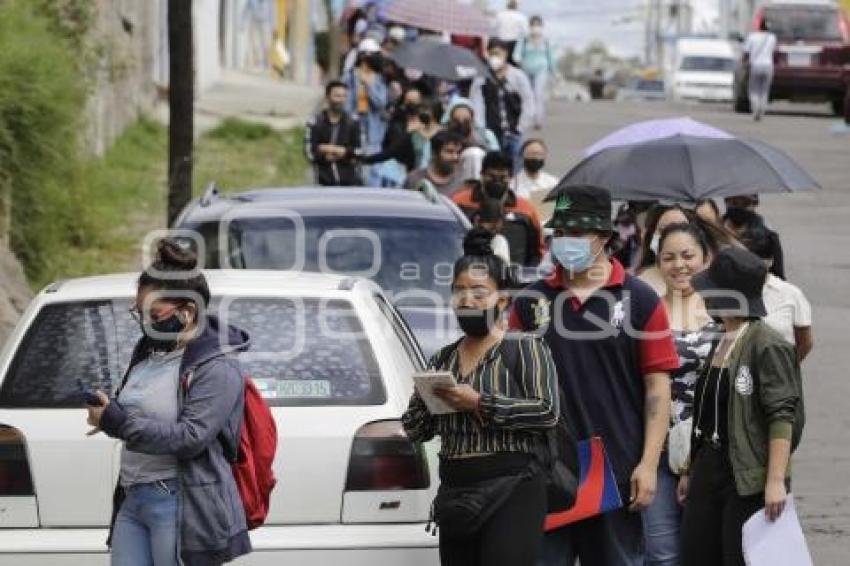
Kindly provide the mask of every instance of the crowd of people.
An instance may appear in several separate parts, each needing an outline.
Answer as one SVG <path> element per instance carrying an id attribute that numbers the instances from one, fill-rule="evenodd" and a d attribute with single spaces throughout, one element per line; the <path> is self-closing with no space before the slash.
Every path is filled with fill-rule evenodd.
<path id="1" fill-rule="evenodd" d="M 464 191 L 463 202 L 474 209 L 475 227 L 466 237 L 465 254 L 454 266 L 453 305 L 464 337 L 437 352 L 429 362 L 432 369 L 452 372 L 458 385 L 436 390 L 457 412 L 432 416 L 416 392 L 402 420 L 409 437 L 418 442 L 441 436 L 441 491 L 478 490 L 480 512 L 488 516 L 474 532 L 458 531 L 448 519 L 440 534 L 441 564 L 452 565 L 602 565 L 744 565 L 741 530 L 745 521 L 758 511 L 775 521 L 782 513 L 791 485 L 790 455 L 800 441 L 804 419 L 800 365 L 813 348 L 811 307 L 801 291 L 775 271 L 780 239 L 755 210 L 757 196 L 727 198 L 725 215 L 714 200 L 686 206 L 628 202 L 614 212 L 610 193 L 602 187 L 576 186 L 560 189 L 547 227 L 554 235 L 540 250 L 551 264 L 547 276 L 524 288 L 514 279 L 510 261 L 493 235 L 502 228 L 497 198 L 509 176 L 509 157 L 495 152 L 485 156 L 479 184 Z M 539 465 L 539 441 L 563 418 L 577 439 L 599 439 L 610 465 L 621 504 L 576 522 L 558 523 L 557 515 L 547 515 L 546 468 Z M 434 511 L 436 521 L 457 511 L 438 495 Z M 510 194 L 515 207 L 527 206 L 520 195 Z M 487 491 L 511 490 L 497 500 Z"/>
<path id="2" fill-rule="evenodd" d="M 416 392 L 402 421 L 414 442 L 441 436 L 441 489 L 433 509 L 438 524 L 450 514 L 445 494 L 463 490 L 480 499 L 474 529 L 454 532 L 453 521 L 439 531 L 442 565 L 601 565 L 744 565 L 741 531 L 747 518 L 763 509 L 771 521 L 781 516 L 790 487 L 790 457 L 800 440 L 804 419 L 800 365 L 813 348 L 811 307 L 801 290 L 787 280 L 780 237 L 758 212 L 758 195 L 729 196 L 722 205 L 710 199 L 692 203 L 624 202 L 614 211 L 611 194 L 603 188 L 583 186 L 562 188 L 553 202 L 544 202 L 558 181 L 544 170 L 548 147 L 531 133 L 544 121 L 547 83 L 554 67 L 541 16 L 528 18 L 509 0 L 483 53 L 491 74 L 451 84 L 397 68 L 383 55 L 405 41 L 439 41 L 432 33 L 389 24 L 379 38 L 369 16 L 352 28 L 353 47 L 344 80 L 328 84 L 326 108 L 310 123 L 306 146 L 320 184 L 360 184 L 422 191 L 430 198 L 451 197 L 473 224 L 453 273 L 453 305 L 464 337 L 435 354 L 429 368 L 451 372 L 459 385 L 436 391 L 457 412 L 433 416 Z M 622 505 L 579 521 L 559 523 L 547 514 L 546 468 L 539 465 L 539 441 L 564 418 L 576 439 L 601 441 Z M 545 277 L 525 287 L 516 280 L 516 266 L 536 266 Z M 748 52 L 757 64 L 763 50 L 753 37 Z M 764 106 L 754 98 L 757 119 Z"/>
<path id="3" fill-rule="evenodd" d="M 327 82 L 323 107 L 306 124 L 305 153 L 313 166 L 316 183 L 322 185 L 383 187 L 423 191 L 433 198 L 443 195 L 453 198 L 469 213 L 477 209 L 483 197 L 497 199 L 505 215 L 501 220 L 513 237 L 508 235 L 512 262 L 535 266 L 540 261 L 543 238 L 539 218 L 550 206 L 542 204 L 544 196 L 555 186 L 556 178 L 544 170 L 547 150 L 544 141 L 533 136 L 533 131 L 541 128 L 544 118 L 547 85 L 555 67 L 541 16 L 526 17 L 513 0 L 497 15 L 493 35 L 485 47 L 478 42 L 462 36 L 444 37 L 442 33 L 381 21 L 374 3 L 350 15 L 348 32 L 351 48 L 343 60 L 341 78 Z M 487 75 L 451 82 L 399 67 L 389 55 L 404 43 L 448 40 L 476 51 L 489 70 Z M 507 177 L 504 190 L 491 197 L 479 188 L 485 157 L 496 151 L 507 156 Z"/>

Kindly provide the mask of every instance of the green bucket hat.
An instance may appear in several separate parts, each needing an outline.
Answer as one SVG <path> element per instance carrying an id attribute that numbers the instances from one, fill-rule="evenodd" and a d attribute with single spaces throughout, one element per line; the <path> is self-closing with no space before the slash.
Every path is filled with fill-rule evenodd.
<path id="1" fill-rule="evenodd" d="M 546 228 L 586 231 L 609 232 L 613 231 L 613 223 L 611 218 L 612 206 L 611 193 L 607 190 L 599 187 L 582 185 L 584 186 L 570 186 L 559 189 L 554 197 L 555 207 L 551 218 L 546 225 Z"/>

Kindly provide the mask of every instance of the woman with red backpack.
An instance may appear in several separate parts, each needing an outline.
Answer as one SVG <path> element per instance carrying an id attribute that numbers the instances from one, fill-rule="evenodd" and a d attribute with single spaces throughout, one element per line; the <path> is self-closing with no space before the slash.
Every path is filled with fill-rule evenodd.
<path id="1" fill-rule="evenodd" d="M 222 325 L 216 317 L 205 314 L 211 296 L 205 278 L 197 268 L 197 256 L 171 239 L 159 242 L 156 259 L 140 276 L 135 304 L 131 310 L 144 333 L 133 353 L 129 369 L 114 398 L 100 392 L 88 399 L 89 423 L 98 430 L 123 441 L 120 476 L 116 492 L 110 536 L 112 566 L 220 565 L 252 551 L 243 504 L 231 467 L 239 450 L 245 400 L 245 376 L 234 353 L 248 349 L 249 339 L 245 331 Z"/>

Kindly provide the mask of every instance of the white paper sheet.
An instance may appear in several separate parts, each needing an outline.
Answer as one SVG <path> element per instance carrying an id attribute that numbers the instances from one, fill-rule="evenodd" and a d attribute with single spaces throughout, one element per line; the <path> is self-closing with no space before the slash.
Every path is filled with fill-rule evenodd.
<path id="1" fill-rule="evenodd" d="M 434 394 L 434 387 L 438 385 L 448 387 L 458 385 L 451 372 L 439 372 L 429 371 L 425 372 L 414 373 L 413 378 L 416 390 L 432 415 L 438 415 L 459 412 Z"/>
<path id="2" fill-rule="evenodd" d="M 743 549 L 745 561 L 748 566 L 814 566 L 812 561 L 796 511 L 793 497 L 790 493 L 787 498 L 785 508 L 781 516 L 773 523 L 769 522 L 763 509 L 759 511 L 744 524 L 743 531 Z"/>

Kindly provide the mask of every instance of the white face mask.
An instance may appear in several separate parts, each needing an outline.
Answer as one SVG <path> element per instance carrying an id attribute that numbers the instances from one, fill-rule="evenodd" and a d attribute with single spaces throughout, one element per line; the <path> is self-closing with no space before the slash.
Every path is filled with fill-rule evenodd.
<path id="1" fill-rule="evenodd" d="M 660 238 L 660 234 L 655 233 L 650 241 L 649 248 L 656 256 L 659 252 Z"/>
<path id="2" fill-rule="evenodd" d="M 530 34 L 533 36 L 538 36 L 542 35 L 543 30 L 542 26 L 535 25 L 530 27 Z"/>
<path id="3" fill-rule="evenodd" d="M 492 69 L 496 71 L 501 70 L 505 66 L 506 62 L 505 58 L 495 55 L 488 57 L 488 62 Z"/>

